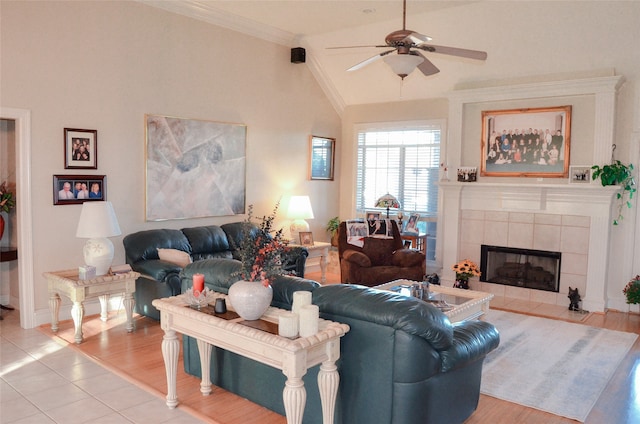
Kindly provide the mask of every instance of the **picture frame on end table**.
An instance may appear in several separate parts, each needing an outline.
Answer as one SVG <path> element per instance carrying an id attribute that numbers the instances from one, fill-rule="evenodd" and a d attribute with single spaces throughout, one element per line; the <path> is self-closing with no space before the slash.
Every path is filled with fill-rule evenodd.
<path id="1" fill-rule="evenodd" d="M 59 205 L 80 204 L 86 201 L 102 201 L 106 200 L 106 175 L 53 175 L 53 205 Z"/>
<path id="2" fill-rule="evenodd" d="M 313 233 L 311 232 L 300 232 L 299 234 L 300 240 L 300 244 L 303 246 L 313 246 L 314 244 L 313 237 Z"/>
<path id="3" fill-rule="evenodd" d="M 482 111 L 481 158 L 481 176 L 496 177 L 510 177 L 565 178 L 569 176 L 571 132 L 571 118 L 572 106 L 566 106 Z"/>
<path id="4" fill-rule="evenodd" d="M 65 169 L 97 169 L 97 130 L 78 129 L 68 128 L 64 128 L 64 165 Z"/>

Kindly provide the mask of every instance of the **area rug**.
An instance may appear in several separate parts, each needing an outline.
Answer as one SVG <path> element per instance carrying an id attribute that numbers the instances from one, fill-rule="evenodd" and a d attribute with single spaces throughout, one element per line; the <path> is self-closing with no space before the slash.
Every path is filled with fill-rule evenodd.
<path id="1" fill-rule="evenodd" d="M 486 357 L 483 368 L 481 392 L 487 395 L 583 422 L 586 418 L 617 368 L 639 336 L 635 334 L 598 328 L 563 321 L 542 318 L 491 309 L 485 317 L 485 321 L 492 323 L 500 332 L 500 346 Z"/>

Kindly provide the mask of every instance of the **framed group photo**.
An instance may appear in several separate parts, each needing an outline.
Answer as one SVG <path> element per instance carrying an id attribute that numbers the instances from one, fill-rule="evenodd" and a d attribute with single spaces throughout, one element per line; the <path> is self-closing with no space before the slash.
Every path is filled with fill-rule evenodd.
<path id="1" fill-rule="evenodd" d="M 97 169 L 97 130 L 92 130 L 64 128 L 64 147 L 65 169 Z"/>
<path id="2" fill-rule="evenodd" d="M 106 176 L 102 175 L 53 175 L 53 205 L 80 204 L 86 201 L 97 201 L 106 200 Z"/>
<path id="3" fill-rule="evenodd" d="M 571 128 L 571 105 L 555 107 L 482 111 L 481 162 L 481 176 L 506 177 L 523 177 L 565 178 L 569 175 Z"/>

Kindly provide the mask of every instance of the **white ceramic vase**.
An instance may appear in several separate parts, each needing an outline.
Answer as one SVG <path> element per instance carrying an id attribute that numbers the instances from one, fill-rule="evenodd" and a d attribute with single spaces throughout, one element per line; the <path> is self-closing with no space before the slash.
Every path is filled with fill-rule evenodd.
<path id="1" fill-rule="evenodd" d="M 273 294 L 272 288 L 270 285 L 266 287 L 260 282 L 252 282 L 244 280 L 239 280 L 230 287 L 228 293 L 231 306 L 239 316 L 246 320 L 257 320 L 262 316 L 270 305 Z"/>

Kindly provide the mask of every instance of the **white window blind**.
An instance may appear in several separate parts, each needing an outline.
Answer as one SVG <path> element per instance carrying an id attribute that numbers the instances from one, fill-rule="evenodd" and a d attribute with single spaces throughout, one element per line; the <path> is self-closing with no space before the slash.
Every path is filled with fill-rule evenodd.
<path id="1" fill-rule="evenodd" d="M 438 207 L 438 190 L 437 183 L 439 175 L 441 128 L 440 123 L 418 123 L 394 126 L 391 124 L 374 127 L 363 126 L 357 129 L 358 144 L 356 190 L 356 209 L 360 212 L 372 209 L 379 197 L 387 193 L 394 195 L 400 202 L 402 211 L 436 216 Z"/>

